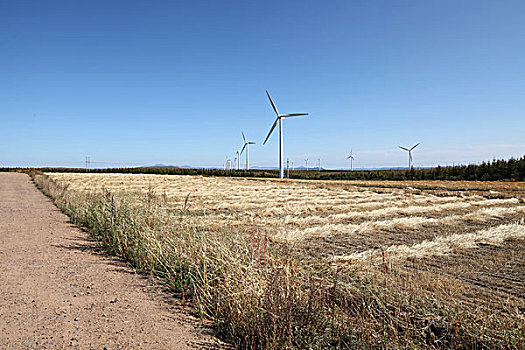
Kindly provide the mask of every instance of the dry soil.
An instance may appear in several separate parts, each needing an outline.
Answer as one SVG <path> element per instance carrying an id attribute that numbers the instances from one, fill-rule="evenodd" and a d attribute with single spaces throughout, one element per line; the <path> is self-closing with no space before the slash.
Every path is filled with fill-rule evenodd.
<path id="1" fill-rule="evenodd" d="M 212 336 L 206 328 L 175 300 L 162 291 L 150 278 L 136 274 L 132 269 L 117 259 L 103 254 L 98 243 L 89 240 L 87 233 L 68 223 L 68 218 L 34 187 L 27 175 L 18 173 L 0 173 L 0 349 L 39 348 L 122 349 L 138 348 L 155 349 L 223 348 L 227 347 Z"/>

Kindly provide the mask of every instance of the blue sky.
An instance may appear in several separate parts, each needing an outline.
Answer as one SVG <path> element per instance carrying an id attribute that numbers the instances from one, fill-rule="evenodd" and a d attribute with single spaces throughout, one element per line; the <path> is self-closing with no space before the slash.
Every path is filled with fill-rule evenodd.
<path id="1" fill-rule="evenodd" d="M 525 2 L 519 1 L 172 1 L 11 1 L 0 1 L 0 166 L 83 166 L 84 156 L 90 156 L 95 166 L 147 165 L 158 163 L 201 166 L 220 166 L 242 146 L 241 130 L 256 144 L 250 150 L 252 166 L 278 166 L 278 133 L 274 134 L 263 147 L 262 143 L 275 118 L 264 91 L 268 88 L 281 113 L 309 112 L 309 117 L 285 119 L 285 154 L 297 165 L 304 165 L 304 158 L 322 159 L 323 168 L 349 167 L 346 156 L 352 147 L 356 158 L 354 168 L 407 166 L 407 154 L 396 147 L 422 143 L 414 152 L 414 166 L 476 162 L 525 154 Z"/>

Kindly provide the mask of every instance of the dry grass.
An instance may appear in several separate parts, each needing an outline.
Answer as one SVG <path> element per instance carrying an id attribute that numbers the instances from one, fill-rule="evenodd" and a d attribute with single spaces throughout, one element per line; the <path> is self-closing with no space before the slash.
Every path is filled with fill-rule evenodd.
<path id="1" fill-rule="evenodd" d="M 182 297 L 191 297 L 200 313 L 214 320 L 219 330 L 238 345 L 251 348 L 397 347 L 518 347 L 525 338 L 525 297 L 498 287 L 525 282 L 525 264 L 519 263 L 511 268 L 512 281 L 494 270 L 506 257 L 518 253 L 508 240 L 525 240 L 523 221 L 525 206 L 511 185 L 493 185 L 506 196 L 483 193 L 492 191 L 487 183 L 414 183 L 400 184 L 380 183 L 301 181 L 274 181 L 186 176 L 103 174 L 61 174 L 34 177 L 78 223 L 88 227 L 114 250 L 138 266 L 163 276 Z M 444 271 L 460 271 L 447 264 L 430 269 L 431 260 L 443 265 L 447 261 L 459 261 L 469 266 L 469 271 L 482 271 L 493 278 L 481 287 L 471 278 L 459 280 Z M 493 267 L 469 257 L 487 245 L 504 249 L 506 253 L 494 254 Z M 486 308 L 494 300 L 501 300 L 497 308 Z M 476 299 L 472 299 L 470 290 L 477 290 Z"/>
<path id="2" fill-rule="evenodd" d="M 385 258 L 391 260 L 395 259 L 426 258 L 436 255 L 446 255 L 461 249 L 470 249 L 475 248 L 481 244 L 491 244 L 495 245 L 500 244 L 509 239 L 525 239 L 525 226 L 522 221 L 521 223 L 497 226 L 473 233 L 457 234 L 437 238 L 430 241 L 425 241 L 411 246 L 401 245 L 396 245 L 379 249 L 365 251 L 345 256 L 336 256 L 332 258 L 335 263 L 365 262 L 367 263 L 371 261 L 382 262 Z"/>
<path id="3" fill-rule="evenodd" d="M 366 221 L 359 224 L 327 224 L 320 226 L 315 226 L 283 232 L 275 237 L 287 240 L 298 240 L 308 238 L 330 237 L 336 235 L 343 235 L 362 234 L 366 233 L 373 234 L 381 234 L 377 231 L 384 230 L 398 230 L 402 231 L 412 229 L 416 229 L 425 226 L 458 225 L 467 222 L 486 222 L 495 219 L 499 219 L 517 214 L 521 214 L 525 213 L 525 207 L 514 207 L 510 208 L 483 208 L 467 214 L 445 216 L 437 218 L 416 216 L 409 217 L 393 218 L 388 220 L 376 221 Z"/>

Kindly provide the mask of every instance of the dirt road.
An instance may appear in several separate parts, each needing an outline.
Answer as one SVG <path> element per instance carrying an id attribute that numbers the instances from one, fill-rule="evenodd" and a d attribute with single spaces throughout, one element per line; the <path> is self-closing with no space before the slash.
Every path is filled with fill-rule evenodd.
<path id="1" fill-rule="evenodd" d="M 179 349 L 223 347 L 218 340 L 207 334 L 205 329 L 181 307 L 179 302 L 168 297 L 154 286 L 148 278 L 133 273 L 132 269 L 116 259 L 104 255 L 99 249 L 99 243 L 89 241 L 87 233 L 68 223 L 68 218 L 34 187 L 27 175 L 15 173 L 0 173 L 0 349 L 39 348 L 120 349 Z"/>

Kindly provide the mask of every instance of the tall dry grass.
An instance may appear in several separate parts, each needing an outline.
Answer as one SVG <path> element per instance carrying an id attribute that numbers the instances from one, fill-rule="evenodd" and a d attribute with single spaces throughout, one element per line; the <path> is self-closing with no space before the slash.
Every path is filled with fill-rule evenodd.
<path id="1" fill-rule="evenodd" d="M 307 348 L 312 349 L 337 348 L 466 348 L 491 347 L 502 345 L 516 347 L 523 335 L 519 329 L 501 334 L 493 324 L 466 311 L 449 305 L 416 289 L 408 290 L 400 286 L 407 281 L 393 270 L 385 268 L 366 274 L 348 271 L 344 273 L 321 261 L 302 260 L 292 252 L 286 244 L 271 244 L 265 231 L 252 226 L 241 230 L 225 225 L 223 230 L 207 230 L 201 226 L 194 226 L 186 220 L 192 214 L 188 209 L 189 196 L 176 213 L 168 208 L 166 196 L 151 189 L 140 197 L 103 190 L 98 192 L 73 190 L 41 173 L 32 173 L 34 181 L 74 223 L 87 228 L 93 237 L 102 241 L 107 250 L 124 258 L 140 270 L 156 275 L 183 299 L 190 300 L 199 314 L 212 320 L 219 334 L 240 348 L 263 349 Z"/>

